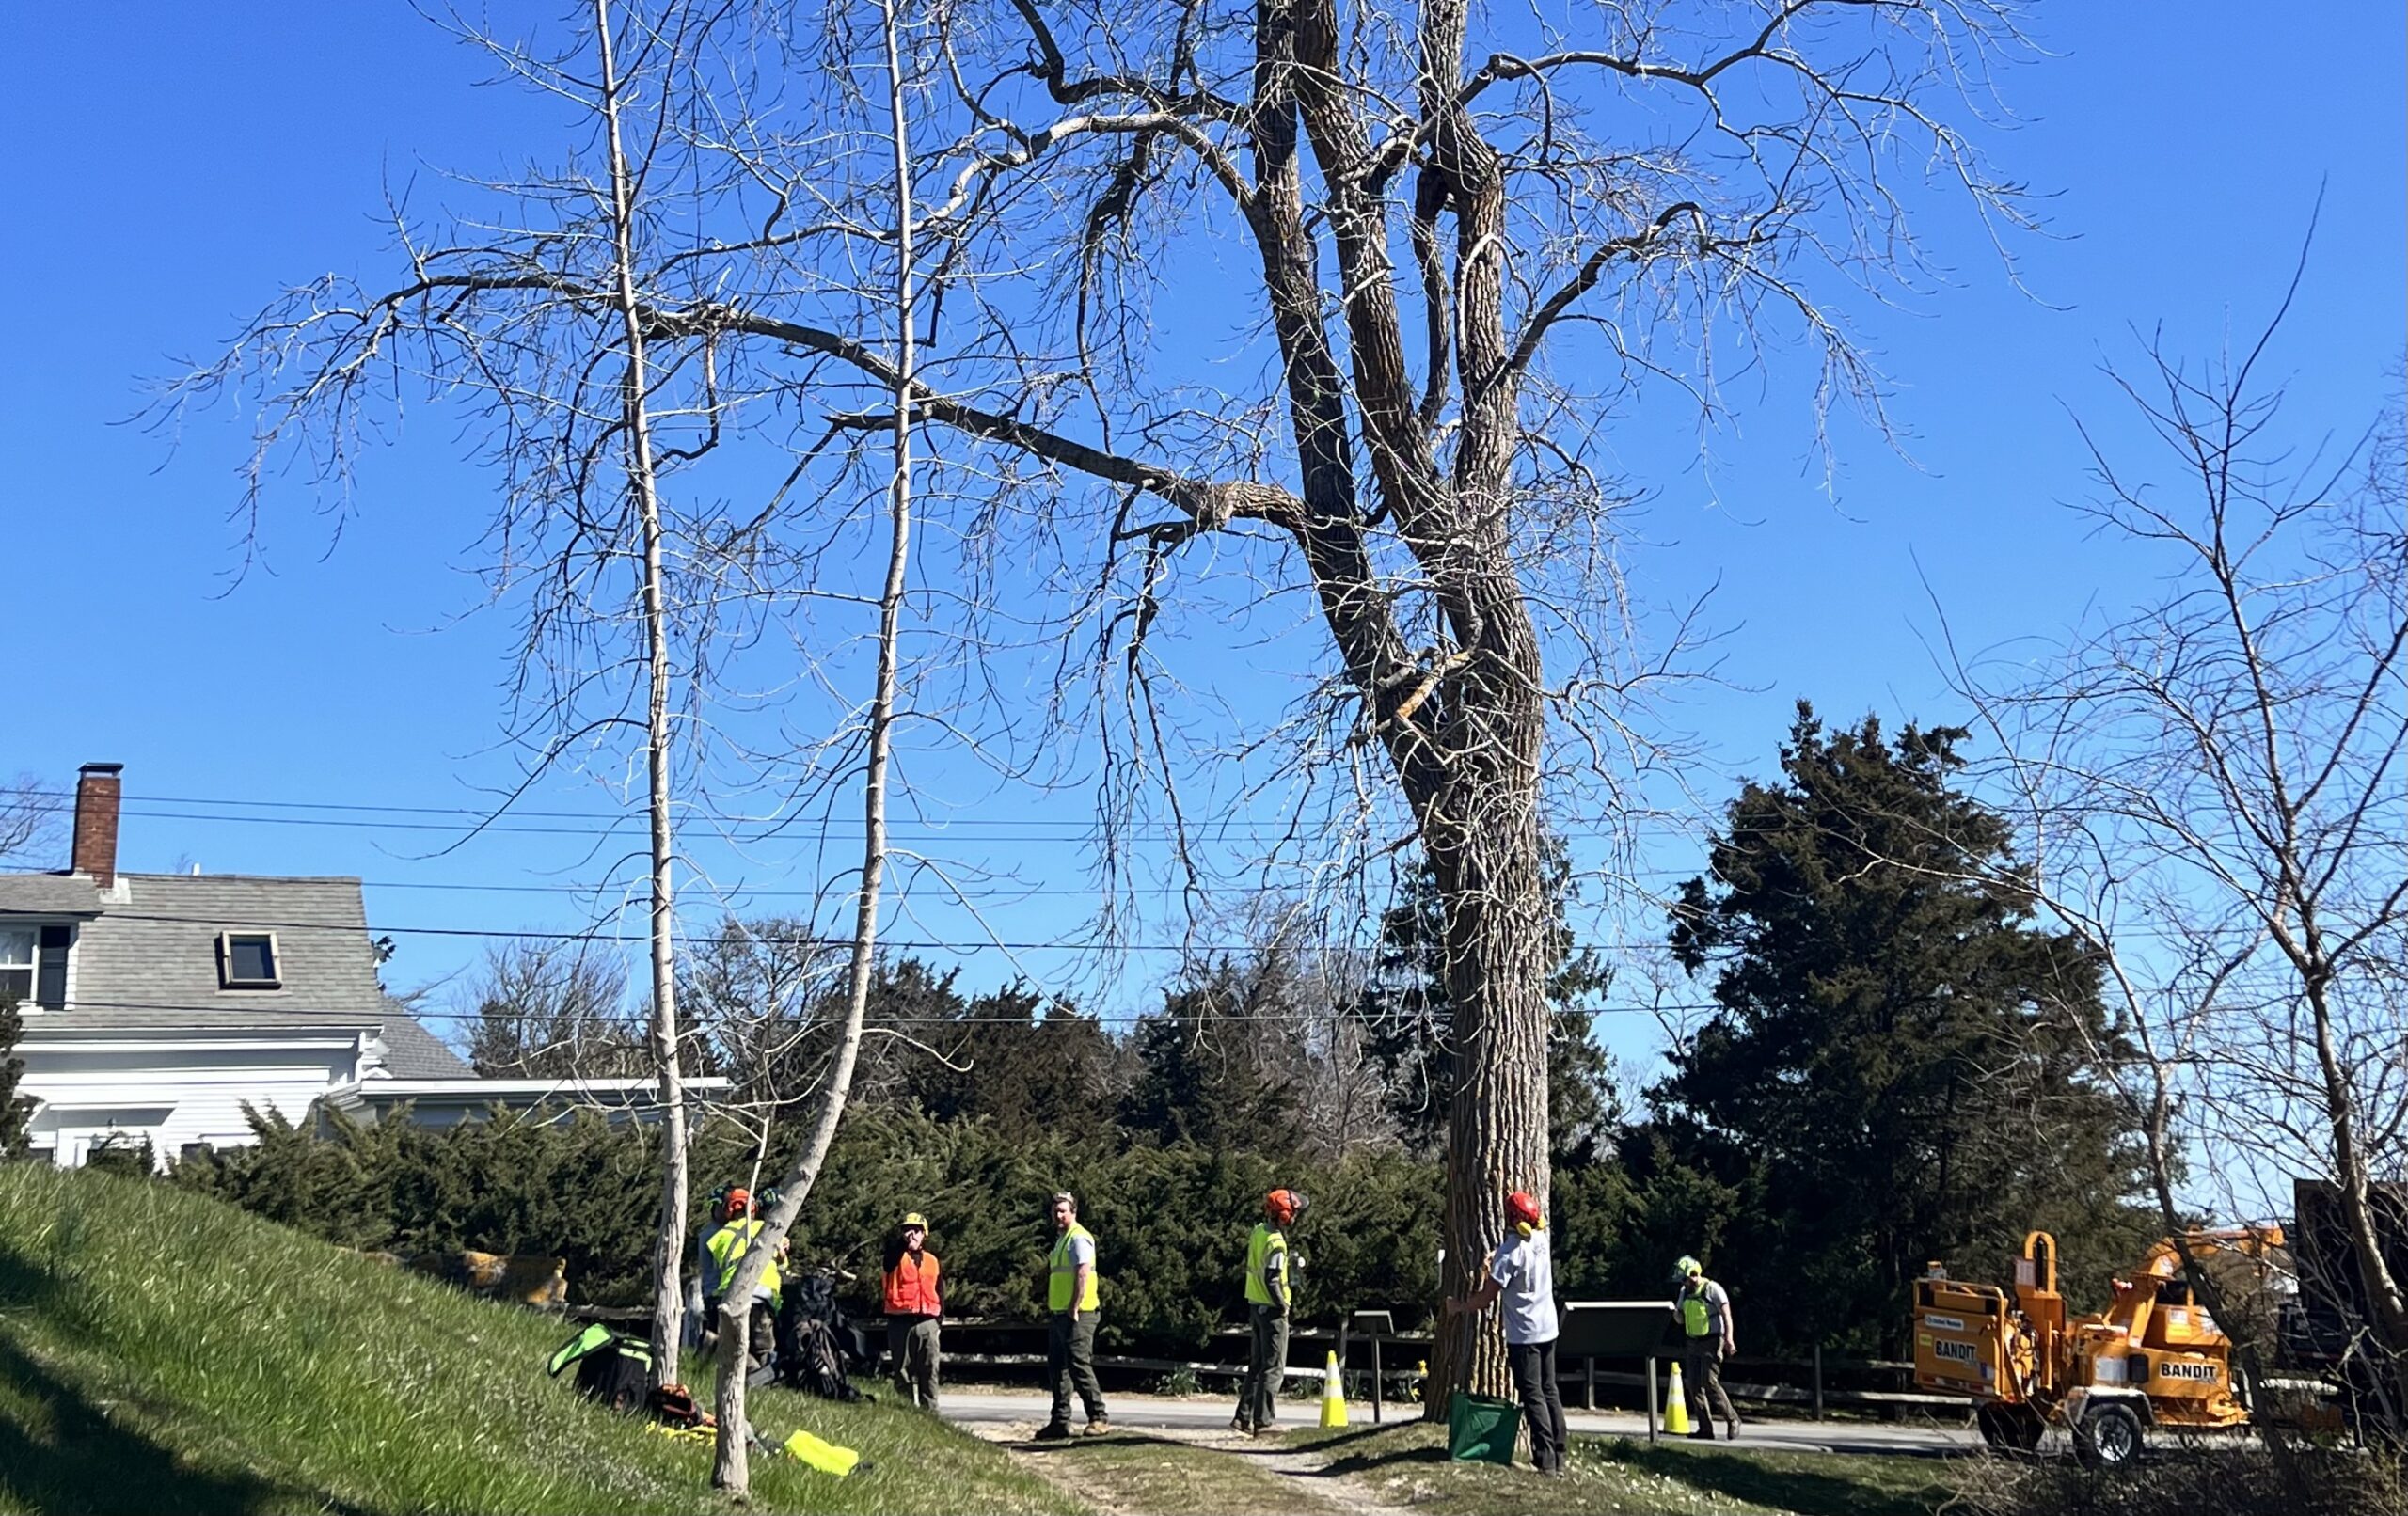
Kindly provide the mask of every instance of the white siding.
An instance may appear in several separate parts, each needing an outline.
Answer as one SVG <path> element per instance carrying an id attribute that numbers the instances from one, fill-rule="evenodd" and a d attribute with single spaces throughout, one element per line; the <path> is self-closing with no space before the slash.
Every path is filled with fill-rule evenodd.
<path id="1" fill-rule="evenodd" d="M 297 1124 L 306 1118 L 313 1101 L 333 1084 L 355 1077 L 358 1057 L 356 1038 L 312 1037 L 277 1045 L 264 1041 L 196 1042 L 171 1049 L 151 1045 L 113 1049 L 94 1043 L 20 1045 L 26 1066 L 19 1091 L 44 1103 L 31 1125 L 31 1142 L 61 1164 L 79 1164 L 92 1142 L 112 1130 L 133 1139 L 148 1137 L 161 1161 L 171 1160 L 190 1142 L 234 1145 L 253 1141 L 242 1109 L 246 1101 L 264 1113 L 273 1110 Z"/>

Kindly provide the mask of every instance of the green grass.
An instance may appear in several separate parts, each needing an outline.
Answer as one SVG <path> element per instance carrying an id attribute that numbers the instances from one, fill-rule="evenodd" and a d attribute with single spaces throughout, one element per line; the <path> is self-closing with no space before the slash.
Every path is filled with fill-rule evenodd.
<path id="1" fill-rule="evenodd" d="M 1948 1463 L 1929 1459 L 1653 1446 L 1623 1438 L 1574 1437 L 1565 1477 L 1546 1479 L 1523 1463 L 1509 1467 L 1448 1461 L 1443 1429 L 1418 1422 L 1340 1431 L 1307 1429 L 1291 1434 L 1290 1445 L 1329 1457 L 1331 1472 L 1365 1480 L 1383 1499 L 1432 1516 L 1520 1516 L 1532 1510 L 1574 1516 L 1616 1512 L 1668 1516 L 1933 1516 L 1956 1493 Z"/>
<path id="2" fill-rule="evenodd" d="M 571 1329 L 552 1318 L 477 1301 L 193 1194 L 152 1182 L 22 1163 L 0 1165 L 0 1512 L 687 1512 L 735 1508 L 708 1492 L 709 1448 L 665 1438 L 583 1401 L 542 1366 Z M 907 1408 L 847 1407 L 766 1390 L 753 1396 L 752 1423 L 775 1442 L 797 1426 L 860 1450 L 872 1466 L 838 1481 L 783 1459 L 753 1457 L 753 1510 L 773 1511 L 1073 1513 L 1079 1505 L 993 1449 Z"/>

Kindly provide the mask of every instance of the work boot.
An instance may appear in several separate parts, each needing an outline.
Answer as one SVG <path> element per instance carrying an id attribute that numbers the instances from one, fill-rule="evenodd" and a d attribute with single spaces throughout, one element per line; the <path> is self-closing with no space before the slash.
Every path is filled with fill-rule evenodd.
<path id="1" fill-rule="evenodd" d="M 1089 1421 L 1081 1431 L 1081 1436 L 1095 1437 L 1108 1435 L 1112 1429 L 1107 1418 L 1100 1416 Z"/>
<path id="2" fill-rule="evenodd" d="M 1069 1440 L 1072 1435 L 1071 1429 L 1065 1423 L 1054 1422 L 1048 1424 L 1036 1432 L 1034 1440 L 1043 1442 Z"/>
<path id="3" fill-rule="evenodd" d="M 1233 1431 L 1244 1435 L 1252 1436 L 1257 1429 L 1253 1424 L 1242 1416 L 1234 1417 L 1230 1425 Z"/>
<path id="4" fill-rule="evenodd" d="M 1739 1434 L 1740 1423 L 1735 1413 L 1728 1418 L 1726 1426 L 1726 1436 L 1728 1440 L 1735 1442 Z"/>

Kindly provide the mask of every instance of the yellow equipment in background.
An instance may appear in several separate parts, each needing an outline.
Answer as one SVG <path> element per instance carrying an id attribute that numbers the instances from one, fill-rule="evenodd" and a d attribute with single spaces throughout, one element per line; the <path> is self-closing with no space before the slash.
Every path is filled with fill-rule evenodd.
<path id="1" fill-rule="evenodd" d="M 2012 1292 L 1949 1279 L 1939 1263 L 1913 1286 L 1914 1379 L 1919 1388 L 1963 1395 L 1976 1401 L 1976 1421 L 1992 1447 L 2030 1451 L 2052 1422 L 2070 1429 L 2079 1456 L 2095 1464 L 2120 1464 L 2139 1456 L 2147 1428 L 2223 1429 L 2247 1425 L 2250 1410 L 2234 1393 L 2230 1338 L 2193 1296 L 2183 1260 L 2231 1253 L 2268 1268 L 2285 1243 L 2281 1228 L 2269 1225 L 2190 1233 L 2154 1244 L 2131 1277 L 2113 1280 L 2114 1301 L 2103 1313 L 2069 1319 L 2056 1281 L 2057 1248 L 2053 1236 L 2036 1230 L 2025 1238 Z"/>

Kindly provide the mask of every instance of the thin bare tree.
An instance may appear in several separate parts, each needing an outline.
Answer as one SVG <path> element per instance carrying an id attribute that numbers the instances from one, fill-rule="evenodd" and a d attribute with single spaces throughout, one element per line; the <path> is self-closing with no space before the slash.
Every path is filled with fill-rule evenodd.
<path id="1" fill-rule="evenodd" d="M 2112 376 L 2181 481 L 2166 488 L 2119 459 L 2083 419 L 2098 490 L 2087 512 L 2162 574 L 2161 594 L 2085 628 L 2060 661 L 1956 669 L 2004 750 L 1993 779 L 2021 805 L 2041 901 L 2097 951 L 2140 1057 L 2112 1071 L 2137 1118 L 2163 1224 L 2179 1236 L 2199 1195 L 2249 1215 L 2281 1214 L 2285 1176 L 2328 1186 L 2344 1270 L 2356 1283 L 2321 1303 L 2343 1312 L 2379 1414 L 2408 1427 L 2408 1284 L 2395 1269 L 2401 1207 L 2385 1218 L 2382 1188 L 2408 1178 L 2408 604 L 2400 396 L 2374 425 L 2339 447 L 2293 448 L 2280 416 L 2285 387 L 2263 376 L 2282 322 L 2301 286 L 2296 276 L 2275 316 L 2255 339 L 2204 366 L 2183 362 L 2152 340 L 2139 371 Z M 2194 1261 L 2191 1281 L 2222 1318 L 2220 1280 Z"/>
<path id="2" fill-rule="evenodd" d="M 653 430 L 647 341 L 637 283 L 635 177 L 622 128 L 623 85 L 614 45 L 610 0 L 594 0 L 593 32 L 598 72 L 596 109 L 605 130 L 609 180 L 610 265 L 623 349 L 624 474 L 636 509 L 641 547 L 641 617 L 645 689 L 644 746 L 649 860 L 649 963 L 651 977 L 651 1049 L 657 1080 L 664 1161 L 656 1240 L 652 1337 L 660 1382 L 677 1382 L 686 1293 L 681 1277 L 689 1194 L 687 1115 L 676 1009 L 674 890 L 675 836 L 673 813 L 670 637 L 664 590 L 663 534 Z"/>
<path id="3" fill-rule="evenodd" d="M 858 1061 L 878 949 L 881 892 L 887 865 L 888 790 L 895 717 L 902 615 L 911 561 L 914 408 L 920 385 L 915 335 L 921 292 L 914 243 L 915 201 L 909 101 L 911 88 L 899 0 L 879 0 L 878 8 L 891 149 L 892 324 L 887 557 L 879 608 L 874 684 L 869 704 L 862 783 L 863 840 L 847 982 L 845 1015 L 818 1112 L 806 1141 L 780 1181 L 781 1194 L 722 1297 L 713 1486 L 741 1494 L 749 1492 L 749 1429 L 745 1366 L 751 1302 L 756 1286 L 816 1182 L 845 1114 Z"/>
<path id="4" fill-rule="evenodd" d="M 594 4 L 560 50 L 469 29 L 459 33 L 511 78 L 568 104 L 593 132 L 594 163 L 570 150 L 558 168 L 512 182 L 465 181 L 476 211 L 422 224 L 398 202 L 388 212 L 405 273 L 380 289 L 331 276 L 291 291 L 251 321 L 223 355 L 167 385 L 157 412 L 165 423 L 191 403 L 228 398 L 251 402 L 255 434 L 237 516 L 255 553 L 263 488 L 293 458 L 338 511 L 348 511 L 352 461 L 391 415 L 420 395 L 467 401 L 486 459 L 502 480 L 486 571 L 495 597 L 522 596 L 527 618 L 517 655 L 509 734 L 529 754 L 525 778 L 495 813 L 564 766 L 609 766 L 641 750 L 650 971 L 650 1062 L 666 1130 L 652 1299 L 658 1377 L 679 1378 L 688 1141 L 676 996 L 674 902 L 679 777 L 701 771 L 688 755 L 727 603 L 755 607 L 773 594 L 746 518 L 704 490 L 682 515 L 672 507 L 663 482 L 705 461 L 749 396 L 706 339 L 661 334 L 647 318 L 670 288 L 685 299 L 721 185 L 695 141 L 725 126 L 722 40 L 740 8 L 731 3 Z"/>

